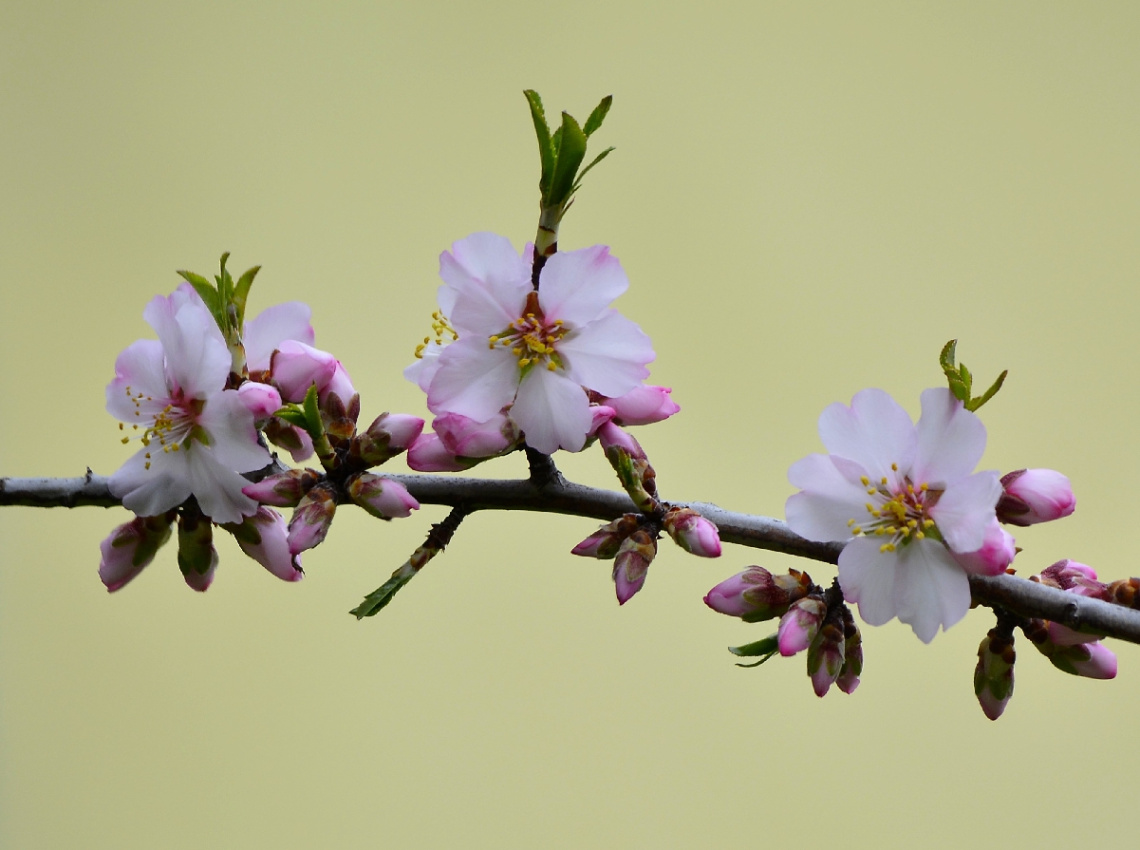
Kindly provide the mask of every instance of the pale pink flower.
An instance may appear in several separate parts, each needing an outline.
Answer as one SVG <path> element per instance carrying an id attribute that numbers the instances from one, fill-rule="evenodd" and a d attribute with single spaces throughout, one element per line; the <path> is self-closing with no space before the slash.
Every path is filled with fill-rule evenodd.
<path id="1" fill-rule="evenodd" d="M 537 293 L 531 286 L 531 262 L 515 253 L 507 238 L 480 232 L 460 241 L 441 256 L 441 305 L 454 298 L 449 319 L 459 339 L 443 348 L 428 387 L 428 406 L 435 414 L 453 413 L 484 422 L 510 405 L 510 415 L 525 434 L 528 445 L 547 454 L 558 449 L 581 451 L 593 421 L 587 390 L 617 398 L 635 389 L 648 374 L 646 366 L 654 356 L 648 337 L 632 322 L 608 307 L 629 284 L 619 262 L 602 246 L 554 254 L 543 267 Z M 425 366 L 413 378 L 423 382 Z"/>
<path id="2" fill-rule="evenodd" d="M 925 642 L 963 618 L 971 603 L 967 573 L 954 556 L 981 550 L 1002 489 L 996 472 L 973 472 L 985 448 L 985 427 L 946 389 L 928 389 L 922 395 L 922 415 L 916 426 L 898 404 L 881 390 L 869 389 L 856 394 L 850 408 L 834 403 L 821 416 L 818 429 L 829 455 L 812 455 L 797 462 L 789 471 L 789 481 L 803 491 L 790 497 L 785 508 L 789 524 L 796 533 L 815 541 L 849 541 L 839 558 L 839 581 L 847 601 L 857 603 L 863 620 L 879 626 L 897 616 Z"/>
<path id="3" fill-rule="evenodd" d="M 1015 540 L 995 518 L 987 527 L 982 547 L 970 553 L 952 553 L 956 561 L 967 573 L 992 576 L 1002 574 L 1012 562 L 1016 554 Z"/>
<path id="4" fill-rule="evenodd" d="M 286 340 L 295 341 L 310 346 L 314 345 L 315 336 L 311 323 L 311 309 L 306 303 L 293 301 L 274 305 L 265 309 L 256 317 L 246 322 L 243 331 L 243 340 L 249 372 L 254 373 L 269 371 L 273 352 Z"/>
<path id="5" fill-rule="evenodd" d="M 310 387 L 315 385 L 318 391 L 319 400 L 323 403 L 330 392 L 335 392 L 346 405 L 356 392 L 344 367 L 336 357 L 329 353 L 293 340 L 284 340 L 272 354 L 270 369 L 273 382 L 280 390 L 282 398 L 286 401 L 300 404 Z"/>
<path id="6" fill-rule="evenodd" d="M 129 509 L 142 516 L 154 516 L 175 507 L 194 494 L 203 512 L 216 522 L 236 522 L 256 510 L 256 503 L 241 492 L 247 482 L 239 473 L 257 470 L 270 462 L 269 454 L 258 442 L 253 416 L 235 391 L 225 389 L 231 366 L 230 352 L 210 312 L 188 285 L 167 297 L 158 296 L 145 308 L 144 317 L 155 330 L 159 340 L 138 340 L 121 353 L 116 362 L 116 378 L 106 387 L 107 409 L 128 427 L 127 433 L 138 437 L 144 446 L 111 477 L 110 490 Z"/>
<path id="7" fill-rule="evenodd" d="M 620 397 L 603 399 L 602 404 L 614 410 L 614 421 L 621 426 L 633 426 L 650 424 L 662 421 L 679 412 L 680 406 L 670 399 L 671 388 L 647 385 L 641 385 Z"/>

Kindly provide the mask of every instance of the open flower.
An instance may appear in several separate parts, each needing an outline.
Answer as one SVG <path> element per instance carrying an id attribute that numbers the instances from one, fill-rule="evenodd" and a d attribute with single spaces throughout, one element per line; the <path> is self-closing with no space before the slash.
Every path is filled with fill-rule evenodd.
<path id="1" fill-rule="evenodd" d="M 790 497 L 785 508 L 790 527 L 806 538 L 819 541 L 849 541 L 839 558 L 839 581 L 847 601 L 857 603 L 863 620 L 875 626 L 897 617 L 926 642 L 965 616 L 971 601 L 967 572 L 954 555 L 978 552 L 983 547 L 1002 489 L 996 472 L 972 472 L 983 454 L 986 434 L 983 424 L 945 389 L 927 389 L 922 395 L 922 415 L 916 426 L 902 408 L 884 391 L 870 388 L 855 395 L 850 408 L 834 403 L 820 416 L 819 431 L 829 455 L 812 455 L 791 466 L 788 479 L 802 491 Z"/>
<path id="2" fill-rule="evenodd" d="M 195 495 L 203 512 L 217 523 L 237 522 L 257 509 L 256 503 L 241 491 L 248 482 L 239 474 L 264 467 L 270 460 L 268 453 L 258 442 L 253 416 L 234 390 L 225 389 L 231 362 L 230 352 L 211 314 L 190 286 L 181 287 L 168 297 L 157 296 L 149 303 L 143 314 L 160 339 L 136 341 L 120 354 L 116 362 L 116 376 L 106 389 L 107 409 L 123 423 L 120 427 L 139 439 L 144 446 L 109 479 L 110 491 L 139 516 L 157 516 Z"/>
<path id="3" fill-rule="evenodd" d="M 554 254 L 543 267 L 537 291 L 531 287 L 531 262 L 516 254 L 506 238 L 488 233 L 478 233 L 458 242 L 441 256 L 440 308 L 448 309 L 449 323 L 437 312 L 437 325 L 458 338 L 438 353 L 426 358 L 427 348 L 417 353 L 430 364 L 410 368 L 405 374 L 427 388 L 429 408 L 436 414 L 453 413 L 484 423 L 509 405 L 509 414 L 534 449 L 549 453 L 560 448 L 581 451 L 593 423 L 588 390 L 607 397 L 621 397 L 640 385 L 654 356 L 648 337 L 635 324 L 608 307 L 629 285 L 619 262 L 602 246 Z"/>

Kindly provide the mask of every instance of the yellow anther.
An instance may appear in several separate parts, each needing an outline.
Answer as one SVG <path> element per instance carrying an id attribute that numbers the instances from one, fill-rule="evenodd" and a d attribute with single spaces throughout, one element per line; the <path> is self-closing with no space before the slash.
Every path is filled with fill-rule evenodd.
<path id="1" fill-rule="evenodd" d="M 130 442 L 130 438 L 125 436 L 121 438 L 121 443 L 125 445 L 129 443 Z"/>
<path id="2" fill-rule="evenodd" d="M 909 494 L 913 495 L 915 491 L 913 486 L 912 484 L 908 484 L 907 486 L 907 490 Z"/>
<path id="3" fill-rule="evenodd" d="M 917 520 L 912 519 L 907 522 L 907 526 L 911 529 L 917 528 Z"/>
<path id="4" fill-rule="evenodd" d="M 552 361 L 548 361 L 547 364 L 547 369 L 550 371 L 555 371 L 556 369 L 556 364 Z"/>
<path id="5" fill-rule="evenodd" d="M 921 531 L 917 531 L 915 534 L 915 539 L 920 540 L 925 539 L 925 534 Z"/>
<path id="6" fill-rule="evenodd" d="M 923 523 L 924 529 L 929 529 L 935 526 L 935 522 L 931 519 L 926 519 Z"/>
<path id="7" fill-rule="evenodd" d="M 850 527 L 855 525 L 857 521 L 853 518 L 847 521 L 847 526 Z"/>
<path id="8" fill-rule="evenodd" d="M 928 490 L 928 484 L 924 482 L 920 486 L 920 490 L 924 492 Z"/>
<path id="9" fill-rule="evenodd" d="M 897 549 L 893 543 L 884 543 L 880 548 L 881 553 L 893 552 Z"/>
<path id="10" fill-rule="evenodd" d="M 518 362 L 520 367 L 524 367 L 528 365 L 532 361 L 527 358 L 520 358 Z"/>
<path id="11" fill-rule="evenodd" d="M 852 530 L 854 536 L 859 536 L 863 534 L 863 528 L 856 526 Z"/>
<path id="12" fill-rule="evenodd" d="M 896 463 L 892 463 L 891 467 L 893 471 L 898 471 L 898 467 Z"/>
<path id="13" fill-rule="evenodd" d="M 875 512 L 875 508 L 873 504 L 869 502 L 865 504 L 865 507 L 867 511 L 873 513 Z"/>
<path id="14" fill-rule="evenodd" d="M 870 485 L 870 479 L 865 475 L 860 478 L 861 482 L 865 487 Z"/>
<path id="15" fill-rule="evenodd" d="M 866 489 L 867 494 L 872 495 L 876 493 L 876 492 L 875 488 L 869 487 Z"/>
<path id="16" fill-rule="evenodd" d="M 885 486 L 886 485 L 888 484 L 888 480 L 887 477 L 882 477 L 881 480 L 881 484 Z"/>

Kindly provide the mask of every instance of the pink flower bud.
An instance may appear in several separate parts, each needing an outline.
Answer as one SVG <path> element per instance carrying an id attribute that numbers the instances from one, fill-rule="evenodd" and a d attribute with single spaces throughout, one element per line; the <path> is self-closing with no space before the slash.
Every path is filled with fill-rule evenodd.
<path id="1" fill-rule="evenodd" d="M 1084 677 L 1098 679 L 1114 679 L 1117 673 L 1118 665 L 1117 657 L 1114 652 L 1099 642 L 1094 642 L 1073 647 L 1071 651 L 1072 655 L 1071 663 L 1077 675 Z"/>
<path id="2" fill-rule="evenodd" d="M 261 504 L 282 507 L 295 507 L 307 491 L 319 481 L 320 477 L 319 473 L 312 469 L 291 469 L 284 472 L 271 475 L 243 487 L 242 492 Z"/>
<path id="3" fill-rule="evenodd" d="M 997 505 L 997 516 L 1003 522 L 1020 526 L 1025 526 L 1058 519 L 1072 514 L 1075 508 L 1075 499 L 1069 479 L 1060 472 L 1047 469 L 1022 469 L 1003 476 L 1001 480 L 1004 492 Z"/>
<path id="4" fill-rule="evenodd" d="M 288 532 L 289 551 L 294 555 L 318 545 L 324 540 L 335 514 L 336 502 L 332 491 L 325 486 L 317 486 L 309 490 L 295 509 L 289 523 Z"/>
<path id="5" fill-rule="evenodd" d="M 957 562 L 967 573 L 992 576 L 1002 574 L 1013 560 L 1016 554 L 1015 539 L 994 519 L 987 525 L 982 547 L 974 552 L 964 553 L 951 552 Z"/>
<path id="6" fill-rule="evenodd" d="M 836 685 L 846 694 L 851 694 L 858 687 L 863 667 L 863 654 L 861 646 L 861 635 L 853 616 L 847 606 L 843 604 L 841 611 L 844 634 L 844 661 L 842 669 L 836 681 Z"/>
<path id="7" fill-rule="evenodd" d="M 461 461 L 445 447 L 438 435 L 434 434 L 423 434 L 415 440 L 408 450 L 406 460 L 409 467 L 414 470 L 421 472 L 450 472 L 467 470 L 474 463 Z"/>
<path id="8" fill-rule="evenodd" d="M 623 605 L 641 589 L 645 581 L 648 568 L 656 554 L 657 542 L 647 530 L 639 528 L 622 542 L 615 558 L 613 574 L 619 604 Z"/>
<path id="9" fill-rule="evenodd" d="M 184 508 L 178 515 L 178 564 L 187 585 L 196 591 L 205 592 L 212 582 L 218 562 L 218 554 L 212 542 L 212 524 L 210 520 L 199 513 L 193 513 Z"/>
<path id="10" fill-rule="evenodd" d="M 807 669 L 813 685 L 813 689 L 817 696 L 822 698 L 835 682 L 844 666 L 844 640 L 842 628 L 842 620 L 833 615 L 829 617 L 813 639 L 808 649 L 807 660 Z"/>
<path id="11" fill-rule="evenodd" d="M 1092 634 L 1079 632 L 1054 621 L 1045 621 L 1050 641 L 1059 646 L 1070 646 L 1095 642 L 1104 637 L 1104 635 Z"/>
<path id="12" fill-rule="evenodd" d="M 310 387 L 316 384 L 319 394 L 328 389 L 336 373 L 339 362 L 333 355 L 293 340 L 285 340 L 272 355 L 270 372 L 273 381 L 280 390 L 282 398 L 288 402 L 301 403 Z"/>
<path id="13" fill-rule="evenodd" d="M 796 601 L 781 618 L 777 633 L 779 653 L 787 658 L 807 648 L 818 633 L 828 608 L 823 600 L 817 597 L 805 597 Z"/>
<path id="14" fill-rule="evenodd" d="M 284 517 L 277 512 L 265 507 L 259 507 L 257 513 L 247 518 L 239 525 L 225 525 L 226 530 L 232 533 L 243 552 L 266 568 L 272 574 L 285 581 L 294 582 L 303 579 L 300 555 L 295 555 L 289 551 L 287 526 Z"/>
<path id="15" fill-rule="evenodd" d="M 409 517 L 412 510 L 417 510 L 420 506 L 417 500 L 409 494 L 406 488 L 399 482 L 385 477 L 365 472 L 357 475 L 350 480 L 347 490 L 351 499 L 372 515 L 384 519 Z"/>
<path id="16" fill-rule="evenodd" d="M 614 410 L 614 421 L 623 426 L 631 426 L 651 424 L 669 418 L 680 410 L 679 406 L 670 399 L 671 388 L 641 385 L 621 397 L 605 399 L 603 403 Z"/>
<path id="17" fill-rule="evenodd" d="M 495 456 L 514 448 L 520 437 L 519 429 L 510 417 L 500 412 L 486 421 L 479 421 L 454 413 L 447 413 L 433 420 L 432 427 L 448 450 L 456 456 L 466 458 L 485 458 Z"/>
<path id="18" fill-rule="evenodd" d="M 638 528 L 640 516 L 636 514 L 627 514 L 603 526 L 572 549 L 571 553 L 576 555 L 601 559 L 610 559 L 616 556 L 623 541 Z"/>
<path id="19" fill-rule="evenodd" d="M 978 661 L 974 674 L 974 682 L 975 694 L 984 713 L 990 720 L 996 720 L 1004 711 L 1012 695 L 1014 688 L 1014 665 L 1016 657 L 1012 637 L 1002 635 L 995 629 L 990 631 L 980 644 L 978 652 Z"/>
<path id="20" fill-rule="evenodd" d="M 783 615 L 791 604 L 807 594 L 812 584 L 810 576 L 794 569 L 790 574 L 774 576 L 762 567 L 753 566 L 745 571 L 727 579 L 716 586 L 704 597 L 705 603 L 715 611 L 730 616 L 743 618 L 746 622 L 758 622 Z"/>
<path id="21" fill-rule="evenodd" d="M 351 452 L 359 457 L 365 466 L 371 467 L 381 464 L 405 450 L 420 436 L 425 422 L 421 418 L 409 415 L 384 413 L 379 417 L 364 431 L 357 434 L 353 440 Z"/>
<path id="22" fill-rule="evenodd" d="M 646 460 L 647 456 L 636 439 L 611 422 L 607 422 L 598 429 L 597 434 L 604 449 L 608 456 L 612 450 L 619 450 L 635 460 Z"/>
<path id="23" fill-rule="evenodd" d="M 596 438 L 598 429 L 603 425 L 610 421 L 614 418 L 615 414 L 614 410 L 608 406 L 602 405 L 591 405 L 590 410 L 592 415 L 592 419 L 590 427 L 587 433 L 587 438 Z"/>
<path id="24" fill-rule="evenodd" d="M 238 387 L 239 398 L 248 410 L 253 414 L 256 426 L 260 428 L 265 425 L 275 412 L 283 406 L 280 394 L 277 389 L 267 384 L 251 381 L 247 381 Z"/>
<path id="25" fill-rule="evenodd" d="M 721 544 L 716 525 L 694 510 L 687 508 L 671 508 L 666 513 L 663 524 L 666 531 L 679 546 L 686 551 L 702 557 L 719 557 L 721 553 Z"/>
<path id="26" fill-rule="evenodd" d="M 275 445 L 289 452 L 293 461 L 299 464 L 313 455 L 314 450 L 311 438 L 304 429 L 290 424 L 281 419 L 274 417 L 267 422 L 263 429 L 268 440 Z"/>
<path id="27" fill-rule="evenodd" d="M 344 405 L 348 406 L 353 398 L 357 393 L 347 372 L 338 359 L 332 375 L 326 384 L 322 385 L 318 383 L 318 394 L 320 403 L 325 403 L 330 394 L 336 394 Z"/>
<path id="28" fill-rule="evenodd" d="M 172 515 L 161 515 L 154 517 L 137 517 L 130 522 L 116 527 L 100 545 L 102 555 L 98 575 L 110 593 L 123 587 L 139 574 L 153 559 L 159 548 L 168 541 L 171 535 Z"/>

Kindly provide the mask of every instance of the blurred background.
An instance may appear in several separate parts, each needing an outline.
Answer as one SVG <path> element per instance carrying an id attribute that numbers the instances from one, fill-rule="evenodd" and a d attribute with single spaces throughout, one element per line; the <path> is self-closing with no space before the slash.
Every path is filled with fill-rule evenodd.
<path id="1" fill-rule="evenodd" d="M 1123 484 L 1140 478 L 1135 381 L 1140 173 L 1140 7 L 1133 3 L 572 3 L 83 3 L 10 1 L 0 6 L 0 475 L 110 474 L 128 455 L 102 396 L 120 349 L 151 332 L 140 316 L 147 299 L 175 288 L 177 267 L 212 275 L 224 250 L 235 272 L 261 263 L 250 311 L 293 298 L 312 303 L 318 344 L 343 359 L 362 394 L 366 420 L 387 409 L 426 415 L 422 394 L 400 376 L 434 309 L 438 253 L 474 230 L 494 230 L 523 245 L 536 227 L 538 158 L 522 89 L 539 89 L 553 117 L 563 108 L 583 119 L 604 94 L 616 100 L 594 144 L 618 150 L 590 175 L 561 232 L 563 249 L 608 243 L 633 282 L 618 305 L 654 338 L 653 382 L 672 386 L 682 414 L 639 433 L 667 498 L 714 501 L 730 509 L 782 516 L 790 463 L 818 449 L 818 413 L 869 385 L 884 388 L 916 415 L 920 390 L 941 383 L 936 354 L 948 338 L 984 384 L 1008 367 L 1007 388 L 981 412 L 990 432 L 984 468 L 1055 467 L 1070 475 L 1079 499 L 1073 518 L 1017 533 L 1022 574 L 1071 556 L 1114 578 L 1137 573 L 1129 536 L 1137 525 Z M 986 721 L 971 692 L 976 650 L 993 617 L 980 610 L 926 647 L 899 623 L 864 630 L 866 673 L 856 694 L 815 698 L 800 658 L 739 670 L 725 648 L 769 633 L 709 612 L 700 599 L 713 584 L 750 564 L 805 568 L 826 584 L 833 569 L 733 546 L 712 562 L 664 545 L 643 592 L 619 609 L 606 564 L 568 555 L 597 523 L 565 517 L 479 514 L 381 616 L 359 623 L 346 613 L 403 561 L 444 509 L 388 525 L 345 509 L 325 545 L 305 556 L 306 581 L 286 586 L 220 539 L 222 566 L 205 596 L 184 587 L 171 546 L 129 588 L 109 596 L 97 578 L 98 542 L 129 515 L 121 509 L 0 510 L 0 845 L 6 848 L 683 847 L 803 841 L 852 847 L 1134 846 L 1130 816 L 1140 781 L 1122 744 L 1140 699 L 1140 650 L 1120 645 L 1120 676 L 1112 684 L 1065 677 L 1022 640 L 1015 696 L 1001 721 Z M 613 488 L 612 474 L 598 451 L 559 460 L 576 480 Z M 526 471 L 518 455 L 480 469 L 510 478 Z"/>

